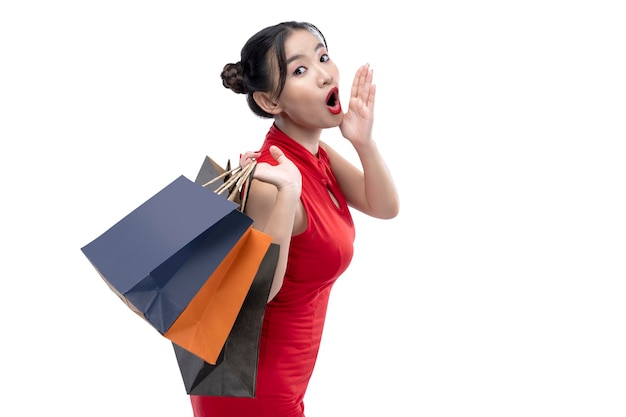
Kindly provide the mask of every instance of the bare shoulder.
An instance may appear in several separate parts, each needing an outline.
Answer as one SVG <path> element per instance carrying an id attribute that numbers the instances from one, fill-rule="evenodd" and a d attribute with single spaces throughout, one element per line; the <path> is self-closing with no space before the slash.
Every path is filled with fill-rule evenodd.
<path id="1" fill-rule="evenodd" d="M 335 149 L 326 143 L 320 140 L 319 145 L 320 147 L 325 150 L 328 156 L 328 157 L 332 167 L 333 166 L 337 164 L 343 163 L 345 160 Z"/>
<path id="2" fill-rule="evenodd" d="M 323 148 L 328 154 L 329 151 L 334 152 L 334 151 L 330 145 L 329 145 L 325 142 L 321 140 L 319 142 L 319 147 Z"/>
<path id="3" fill-rule="evenodd" d="M 337 151 L 325 142 L 320 141 L 320 147 L 326 151 L 333 172 L 341 184 L 342 183 L 353 182 L 355 177 L 360 178 L 362 175 L 359 170 Z"/>

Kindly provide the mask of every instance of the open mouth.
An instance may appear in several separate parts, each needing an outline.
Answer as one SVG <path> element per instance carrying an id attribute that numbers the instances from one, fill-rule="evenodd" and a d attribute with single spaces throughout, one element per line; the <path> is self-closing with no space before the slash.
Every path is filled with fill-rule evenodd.
<path id="1" fill-rule="evenodd" d="M 336 86 L 335 88 L 331 89 L 331 90 L 328 95 L 326 101 L 327 106 L 329 110 L 332 114 L 339 114 L 341 111 L 341 106 L 339 98 L 338 89 Z"/>

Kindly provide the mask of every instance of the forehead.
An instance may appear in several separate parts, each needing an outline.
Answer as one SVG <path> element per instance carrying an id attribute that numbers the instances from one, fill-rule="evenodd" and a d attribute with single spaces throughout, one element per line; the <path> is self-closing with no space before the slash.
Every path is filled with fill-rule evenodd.
<path id="1" fill-rule="evenodd" d="M 294 55 L 313 52 L 321 46 L 323 47 L 324 43 L 321 37 L 316 33 L 312 31 L 304 29 L 297 29 L 292 32 L 285 41 L 285 51 L 287 59 Z"/>

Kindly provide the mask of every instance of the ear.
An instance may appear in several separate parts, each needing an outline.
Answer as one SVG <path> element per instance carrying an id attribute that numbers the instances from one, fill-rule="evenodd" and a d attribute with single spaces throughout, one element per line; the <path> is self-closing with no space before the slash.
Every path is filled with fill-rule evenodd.
<path id="1" fill-rule="evenodd" d="M 281 113 L 282 109 L 272 98 L 270 93 L 266 92 L 257 91 L 253 93 L 253 98 L 258 105 L 267 113 L 275 115 Z"/>

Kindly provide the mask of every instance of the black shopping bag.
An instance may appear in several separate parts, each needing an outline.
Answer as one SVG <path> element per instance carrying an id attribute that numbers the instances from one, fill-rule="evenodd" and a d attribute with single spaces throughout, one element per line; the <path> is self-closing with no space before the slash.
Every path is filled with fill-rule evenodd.
<path id="1" fill-rule="evenodd" d="M 258 361 L 259 345 L 263 319 L 278 258 L 279 246 L 273 243 L 269 248 L 259 268 L 226 343 L 215 365 L 210 364 L 192 353 L 173 343 L 175 353 L 187 393 L 193 395 L 245 397 L 250 398 L 255 397 L 257 367 Z"/>

